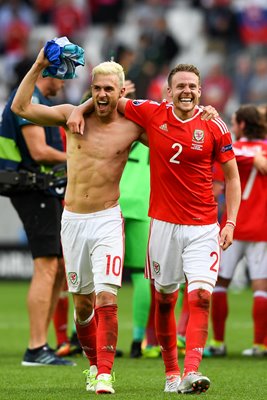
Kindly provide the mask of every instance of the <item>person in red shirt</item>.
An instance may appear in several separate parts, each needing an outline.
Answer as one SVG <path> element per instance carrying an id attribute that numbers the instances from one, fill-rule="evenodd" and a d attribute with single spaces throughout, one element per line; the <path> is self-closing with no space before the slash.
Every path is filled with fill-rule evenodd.
<path id="1" fill-rule="evenodd" d="M 176 391 L 185 393 L 206 391 L 210 384 L 209 378 L 199 373 L 198 369 L 207 337 L 209 308 L 211 294 L 216 282 L 220 257 L 220 246 L 224 251 L 232 243 L 235 224 L 240 198 L 240 184 L 229 131 L 224 122 L 219 118 L 205 122 L 201 120 L 201 111 L 198 107 L 200 92 L 200 80 L 198 70 L 193 66 L 181 64 L 172 70 L 168 78 L 168 91 L 172 98 L 174 104 L 164 102 L 160 104 L 148 101 L 132 101 L 123 100 L 124 104 L 118 109 L 125 112 L 125 116 L 143 127 L 148 135 L 150 151 L 151 181 L 151 190 L 149 214 L 152 219 L 147 258 L 146 274 L 148 278 L 154 279 L 156 291 L 156 331 L 162 350 L 162 356 L 165 366 L 166 379 L 165 392 Z M 186 334 L 186 350 L 182 380 L 180 383 L 180 371 L 177 360 L 177 354 L 174 311 L 177 299 L 179 284 L 184 281 L 184 275 L 188 283 L 188 301 L 190 314 Z M 222 164 L 225 177 L 227 210 L 228 210 L 227 222 L 223 228 L 219 240 L 219 227 L 217 221 L 217 208 L 212 189 L 212 166 L 215 159 Z"/>
<path id="2" fill-rule="evenodd" d="M 208 334 L 209 307 L 212 292 L 217 280 L 221 249 L 225 250 L 231 245 L 240 201 L 240 182 L 230 134 L 226 124 L 219 118 L 204 121 L 201 117 L 203 111 L 198 105 L 201 93 L 200 74 L 195 66 L 187 64 L 179 64 L 169 72 L 167 91 L 173 102 L 162 101 L 162 103 L 146 100 L 131 100 L 123 98 L 119 99 L 118 108 L 126 117 L 141 126 L 147 133 L 150 150 L 150 183 L 151 187 L 149 213 L 151 220 L 146 269 L 146 277 L 154 280 L 156 309 L 155 314 L 155 322 L 157 337 L 161 347 L 166 377 L 165 392 L 191 393 L 202 393 L 210 387 L 210 379 L 198 371 Z M 182 379 L 178 363 L 176 333 L 175 306 L 177 301 L 179 285 L 186 280 L 188 285 L 188 301 L 190 314 L 186 334 L 186 349 Z M 224 172 L 226 192 L 227 220 L 219 235 L 220 229 L 217 220 L 217 204 L 214 198 L 212 183 L 212 168 L 215 160 L 221 163 Z M 76 115 L 66 123 L 72 132 L 83 132 L 83 123 Z M 80 107 L 80 112 L 92 110 L 92 101 L 89 100 Z M 100 105 L 105 109 L 105 99 Z"/>
<path id="3" fill-rule="evenodd" d="M 225 342 L 225 329 L 228 312 L 227 295 L 227 290 L 239 261 L 245 256 L 253 293 L 254 346 L 243 351 L 243 356 L 257 356 L 267 354 L 267 249 L 266 245 L 267 239 L 267 207 L 267 160 L 265 156 L 267 153 L 266 128 L 261 118 L 259 111 L 255 105 L 246 104 L 240 107 L 232 116 L 232 131 L 235 135 L 237 140 L 233 146 L 238 166 L 240 176 L 242 193 L 241 202 L 237 220 L 237 226 L 235 232 L 235 239 L 231 248 L 222 255 L 218 281 L 212 296 L 212 321 L 214 338 L 205 350 L 205 356 L 225 356 L 227 352 Z M 227 217 L 225 213 L 222 217 L 223 224 Z"/>

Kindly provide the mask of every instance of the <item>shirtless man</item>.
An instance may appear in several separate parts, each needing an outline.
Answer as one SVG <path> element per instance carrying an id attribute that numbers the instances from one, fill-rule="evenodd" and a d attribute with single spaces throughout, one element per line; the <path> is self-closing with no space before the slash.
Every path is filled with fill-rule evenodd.
<path id="1" fill-rule="evenodd" d="M 20 84 L 12 105 L 12 111 L 40 125 L 62 125 L 67 130 L 67 157 L 68 179 L 65 200 L 65 208 L 62 219 L 62 242 L 69 290 L 73 295 L 77 335 L 90 364 L 90 369 L 86 371 L 86 389 L 98 393 L 114 393 L 111 374 L 116 349 L 118 329 L 117 314 L 117 290 L 121 286 L 124 248 L 124 239 L 123 220 L 118 203 L 119 195 L 119 183 L 132 143 L 138 139 L 146 144 L 146 136 L 138 125 L 124 118 L 117 110 L 118 101 L 125 93 L 123 68 L 115 62 L 104 62 L 95 67 L 92 72 L 92 93 L 94 112 L 86 115 L 83 135 L 69 133 L 66 123 L 75 106 L 66 104 L 50 107 L 30 103 L 35 82 L 42 70 L 49 65 L 42 49 L 32 67 Z M 212 113 L 206 112 L 207 118 L 211 118 Z"/>
<path id="2" fill-rule="evenodd" d="M 117 112 L 118 99 L 124 95 L 124 75 L 123 68 L 115 62 L 106 62 L 99 65 L 93 70 L 92 83 L 92 96 L 94 100 L 95 112 L 87 116 L 83 136 L 70 134 L 67 129 L 67 158 L 68 180 L 65 199 L 65 208 L 62 219 L 62 242 L 69 290 L 73 296 L 75 311 L 75 320 L 78 337 L 91 366 L 87 374 L 86 390 L 98 393 L 114 393 L 111 373 L 116 349 L 118 329 L 117 312 L 117 290 L 121 286 L 124 248 L 124 235 L 123 220 L 118 202 L 119 196 L 119 183 L 132 143 L 140 139 L 143 130 Z M 35 83 L 42 70 L 50 64 L 41 50 L 34 64 L 21 83 L 12 105 L 12 111 L 40 125 L 50 126 L 54 125 L 66 127 L 66 122 L 74 107 L 70 103 L 51 107 L 30 103 Z"/>

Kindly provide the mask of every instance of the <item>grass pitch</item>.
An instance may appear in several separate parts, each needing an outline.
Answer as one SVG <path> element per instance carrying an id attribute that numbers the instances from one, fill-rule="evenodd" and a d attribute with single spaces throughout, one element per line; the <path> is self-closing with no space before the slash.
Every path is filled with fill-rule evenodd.
<path id="1" fill-rule="evenodd" d="M 29 282 L 15 282 L 1 281 L 0 286 L 0 378 L 1 385 L 0 400 L 55 400 L 59 399 L 72 400 L 95 398 L 97 395 L 85 392 L 84 377 L 81 372 L 88 367 L 87 361 L 82 357 L 73 358 L 77 363 L 77 367 L 22 367 L 20 363 L 28 341 L 28 324 L 26 308 L 26 298 Z M 229 301 L 230 312 L 227 325 L 227 338 L 228 356 L 224 358 L 203 359 L 200 370 L 203 374 L 207 374 L 211 380 L 211 386 L 207 393 L 200 395 L 209 399 L 232 400 L 249 400 L 253 399 L 262 400 L 267 398 L 267 358 L 243 358 L 240 351 L 252 345 L 252 321 L 251 317 L 252 293 L 248 288 L 240 293 L 230 292 Z M 131 313 L 132 287 L 126 282 L 119 293 L 119 335 L 118 348 L 124 350 L 124 357 L 115 361 L 114 369 L 116 374 L 116 381 L 114 385 L 116 392 L 115 397 L 119 400 L 126 400 L 130 399 L 147 400 L 168 399 L 187 395 L 169 394 L 163 394 L 164 382 L 164 371 L 162 359 L 151 360 L 147 359 L 129 359 L 129 351 L 132 334 Z M 53 329 L 51 326 L 49 344 L 55 347 L 55 339 Z M 183 365 L 183 357 L 180 357 L 180 364 Z M 70 321 L 72 313 L 72 306 L 70 312 Z"/>

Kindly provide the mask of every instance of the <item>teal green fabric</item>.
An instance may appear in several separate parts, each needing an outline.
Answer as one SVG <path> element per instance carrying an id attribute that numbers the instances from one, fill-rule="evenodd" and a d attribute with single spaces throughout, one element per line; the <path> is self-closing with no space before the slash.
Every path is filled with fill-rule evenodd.
<path id="1" fill-rule="evenodd" d="M 44 70 L 42 74 L 44 78 L 45 77 L 49 76 L 60 79 L 72 79 L 76 77 L 76 67 L 81 65 L 85 66 L 84 49 L 77 45 L 70 42 L 67 37 L 59 37 L 61 38 L 56 38 L 47 42 L 44 48 L 45 55 L 51 64 L 46 68 Z"/>
<path id="2" fill-rule="evenodd" d="M 133 273 L 131 276 L 134 290 L 133 293 L 132 305 L 133 307 L 133 340 L 140 341 L 144 340 L 146 326 L 147 324 L 149 313 L 151 300 L 150 281 L 144 278 L 144 275 L 141 273 Z"/>

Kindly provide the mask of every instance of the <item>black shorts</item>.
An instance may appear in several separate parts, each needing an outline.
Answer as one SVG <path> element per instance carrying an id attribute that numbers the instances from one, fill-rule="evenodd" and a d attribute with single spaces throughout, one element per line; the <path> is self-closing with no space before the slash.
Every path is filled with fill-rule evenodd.
<path id="1" fill-rule="evenodd" d="M 62 200 L 56 197 L 43 195 L 43 192 L 35 191 L 23 193 L 10 198 L 12 204 L 16 210 L 24 226 L 33 258 L 52 256 L 62 257 L 62 252 L 60 236 L 62 210 L 63 212 Z"/>

